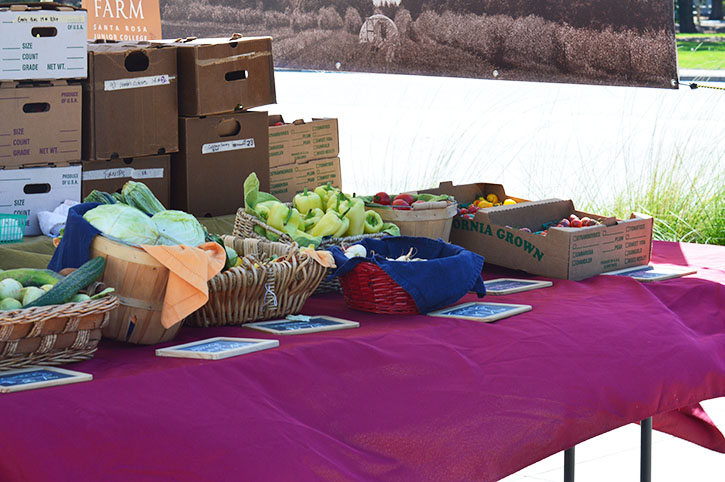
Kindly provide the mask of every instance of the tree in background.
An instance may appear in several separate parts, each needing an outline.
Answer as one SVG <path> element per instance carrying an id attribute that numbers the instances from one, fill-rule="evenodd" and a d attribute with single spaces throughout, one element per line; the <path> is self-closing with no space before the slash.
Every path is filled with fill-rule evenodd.
<path id="1" fill-rule="evenodd" d="M 677 0 L 677 7 L 679 22 L 679 29 L 680 33 L 696 33 L 698 29 L 696 29 L 692 12 L 693 10 L 693 0 Z"/>
<path id="2" fill-rule="evenodd" d="M 709 18 L 712 20 L 723 20 L 723 0 L 713 0 L 711 14 Z"/>

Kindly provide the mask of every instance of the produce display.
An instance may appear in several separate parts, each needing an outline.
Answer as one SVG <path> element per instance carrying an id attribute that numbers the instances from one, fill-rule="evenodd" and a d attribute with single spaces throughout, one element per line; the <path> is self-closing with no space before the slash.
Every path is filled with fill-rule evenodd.
<path id="1" fill-rule="evenodd" d="M 99 293 L 92 296 L 80 292 L 102 276 L 105 266 L 105 258 L 97 257 L 90 260 L 69 274 L 65 277 L 53 271 L 44 269 L 16 269 L 0 272 L 0 310 L 10 310 L 86 301 L 103 297 L 113 292 L 113 288 L 108 288 Z"/>
<path id="2" fill-rule="evenodd" d="M 288 234 L 298 245 L 318 247 L 324 238 L 338 238 L 383 232 L 393 235 L 399 235 L 399 229 L 393 223 L 385 223 L 377 213 L 365 209 L 366 205 L 365 198 L 347 195 L 331 185 L 331 183 L 319 186 L 312 191 L 306 189 L 294 197 L 291 205 L 283 203 L 272 195 L 259 190 L 259 180 L 254 172 L 247 177 L 244 186 L 245 213 L 253 216 L 279 231 Z M 272 241 L 277 241 L 280 236 L 260 226 L 256 226 L 254 232 Z"/>

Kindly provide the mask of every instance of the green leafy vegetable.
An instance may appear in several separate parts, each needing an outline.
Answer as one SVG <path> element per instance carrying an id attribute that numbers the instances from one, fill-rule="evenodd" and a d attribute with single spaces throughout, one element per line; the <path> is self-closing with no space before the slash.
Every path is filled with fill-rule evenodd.
<path id="1" fill-rule="evenodd" d="M 183 211 L 171 210 L 166 210 L 154 214 L 151 219 L 156 226 L 159 236 L 157 244 L 162 245 L 183 245 L 196 247 L 205 241 L 205 235 L 203 227 L 194 216 Z"/>
<path id="2" fill-rule="evenodd" d="M 107 204 L 98 206 L 86 212 L 83 217 L 88 222 L 103 233 L 109 236 L 128 243 L 137 244 L 156 245 L 159 237 L 159 233 L 155 224 L 151 218 L 138 209 L 122 204 Z"/>

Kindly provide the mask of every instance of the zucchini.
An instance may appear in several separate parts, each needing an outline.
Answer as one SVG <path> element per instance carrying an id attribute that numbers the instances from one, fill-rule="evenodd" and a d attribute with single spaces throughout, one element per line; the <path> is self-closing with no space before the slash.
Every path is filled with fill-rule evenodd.
<path id="1" fill-rule="evenodd" d="M 52 289 L 42 296 L 25 306 L 25 308 L 67 303 L 70 300 L 82 289 L 88 286 L 102 276 L 105 268 L 105 258 L 101 257 L 95 257 L 87 262 L 60 281 L 55 284 Z"/>
<path id="2" fill-rule="evenodd" d="M 21 283 L 24 287 L 31 286 L 35 286 L 39 287 L 47 284 L 54 285 L 59 281 L 63 279 L 63 276 L 51 270 L 45 269 L 39 269 L 22 268 L 18 269 L 13 269 L 2 272 L 0 272 L 0 281 L 7 278 L 11 278 Z"/>
<path id="3" fill-rule="evenodd" d="M 127 181 L 122 188 L 122 194 L 127 204 L 142 211 L 150 216 L 166 210 L 162 203 L 157 199 L 146 185 L 140 182 L 131 181 Z"/>
<path id="4" fill-rule="evenodd" d="M 117 202 L 115 198 L 111 194 L 93 189 L 83 201 L 84 202 L 94 202 L 102 204 L 116 204 Z"/>

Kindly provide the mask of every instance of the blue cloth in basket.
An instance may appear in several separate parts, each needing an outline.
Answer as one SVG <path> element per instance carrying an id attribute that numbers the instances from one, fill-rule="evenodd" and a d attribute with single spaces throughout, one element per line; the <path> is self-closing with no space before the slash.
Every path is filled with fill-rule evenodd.
<path id="1" fill-rule="evenodd" d="M 99 203 L 81 203 L 70 208 L 63 235 L 60 243 L 56 249 L 47 267 L 56 272 L 66 268 L 78 268 L 89 259 L 90 245 L 94 237 L 101 232 L 83 219 L 83 215 L 89 210 L 99 205 Z"/>
<path id="2" fill-rule="evenodd" d="M 485 286 L 481 277 L 484 261 L 483 257 L 456 245 L 433 239 L 418 237 L 399 236 L 376 239 L 364 239 L 358 243 L 366 248 L 369 257 L 363 258 L 359 257 L 348 259 L 340 248 L 335 246 L 327 248 L 334 256 L 337 268 L 329 277 L 342 276 L 364 261 L 373 262 L 381 268 L 413 298 L 420 313 L 425 313 L 451 305 L 470 291 L 475 291 L 479 297 L 485 296 Z M 395 258 L 408 253 L 411 247 L 415 249 L 413 257 L 426 259 L 424 261 L 404 262 L 390 261 L 385 258 Z"/>

